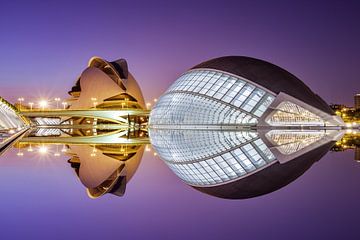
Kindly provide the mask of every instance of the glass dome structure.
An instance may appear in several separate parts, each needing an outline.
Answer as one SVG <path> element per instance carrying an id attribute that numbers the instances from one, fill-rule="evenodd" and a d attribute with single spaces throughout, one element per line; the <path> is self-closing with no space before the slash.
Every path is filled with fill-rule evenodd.
<path id="1" fill-rule="evenodd" d="M 342 126 L 343 122 L 318 95 L 313 92 L 300 80 L 282 68 L 264 61 L 248 57 L 230 56 L 215 59 L 199 64 L 183 74 L 175 81 L 160 99 L 153 109 L 150 116 L 150 127 L 173 127 L 216 126 L 236 125 L 241 126 Z"/>

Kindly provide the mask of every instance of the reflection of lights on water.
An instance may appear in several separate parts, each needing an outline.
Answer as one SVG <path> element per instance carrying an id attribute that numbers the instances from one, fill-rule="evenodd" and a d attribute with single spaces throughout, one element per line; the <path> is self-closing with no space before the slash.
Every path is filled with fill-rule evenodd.
<path id="1" fill-rule="evenodd" d="M 92 153 L 90 155 L 91 157 L 95 157 L 96 156 L 97 148 L 96 150 L 95 146 L 93 146 Z"/>
<path id="2" fill-rule="evenodd" d="M 60 156 L 60 153 L 56 152 L 57 153 L 54 153 L 55 158 L 56 157 Z"/>
<path id="3" fill-rule="evenodd" d="M 39 153 L 42 154 L 46 154 L 48 152 L 48 148 L 47 147 L 43 145 L 44 146 L 39 147 Z"/>
<path id="4" fill-rule="evenodd" d="M 148 144 L 145 149 L 146 152 L 147 150 L 147 152 L 151 151 L 151 149 Z"/>
<path id="5" fill-rule="evenodd" d="M 65 146 L 63 146 L 63 149 L 62 147 L 61 152 L 67 152 L 67 150 Z"/>
<path id="6" fill-rule="evenodd" d="M 352 130 L 351 129 L 347 129 L 346 132 L 347 134 L 351 134 L 352 132 Z"/>
<path id="7" fill-rule="evenodd" d="M 152 154 L 155 156 L 159 155 L 155 152 Z"/>
<path id="8" fill-rule="evenodd" d="M 26 150 L 29 152 L 33 152 L 33 148 L 31 146 Z"/>
<path id="9" fill-rule="evenodd" d="M 18 151 L 17 156 L 23 156 L 25 154 L 23 152 L 19 152 Z"/>

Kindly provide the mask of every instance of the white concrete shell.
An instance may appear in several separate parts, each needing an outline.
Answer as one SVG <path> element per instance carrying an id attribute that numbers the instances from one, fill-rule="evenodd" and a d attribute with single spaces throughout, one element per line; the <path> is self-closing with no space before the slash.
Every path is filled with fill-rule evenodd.
<path id="1" fill-rule="evenodd" d="M 86 109 L 94 107 L 94 103 L 96 100 L 97 105 L 103 104 L 104 100 L 120 94 L 125 93 L 136 99 L 141 108 L 145 108 L 145 104 L 141 90 L 134 77 L 127 71 L 127 64 L 125 60 L 121 59 L 114 62 L 108 62 L 98 57 L 92 57 L 89 62 L 88 67 L 84 70 L 79 79 L 81 92 L 79 97 L 73 101 L 71 101 L 70 109 Z"/>

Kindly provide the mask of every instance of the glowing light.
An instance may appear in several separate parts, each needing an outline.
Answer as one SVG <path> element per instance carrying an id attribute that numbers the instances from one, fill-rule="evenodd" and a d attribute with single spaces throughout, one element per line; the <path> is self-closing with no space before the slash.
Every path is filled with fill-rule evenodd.
<path id="1" fill-rule="evenodd" d="M 19 99 L 18 97 L 19 105 L 19 110 L 21 110 L 21 105 L 24 100 L 23 96 L 22 98 L 21 96 Z"/>
<path id="2" fill-rule="evenodd" d="M 47 147 L 43 145 L 44 146 L 39 147 L 39 150 L 38 150 L 40 154 L 46 154 L 48 152 L 48 148 Z"/>
<path id="3" fill-rule="evenodd" d="M 48 102 L 46 100 L 41 100 L 40 102 L 39 100 L 39 105 L 42 109 L 43 111 L 46 106 L 47 108 Z"/>
<path id="4" fill-rule="evenodd" d="M 66 109 L 67 103 L 68 102 L 62 102 L 63 108 Z"/>
<path id="5" fill-rule="evenodd" d="M 151 152 L 151 148 L 147 145 L 145 149 L 145 151 L 149 152 L 150 150 Z"/>
<path id="6" fill-rule="evenodd" d="M 33 108 L 34 103 L 32 102 L 27 103 L 29 104 L 31 111 Z"/>
<path id="7" fill-rule="evenodd" d="M 60 153 L 56 152 L 57 153 L 54 153 L 55 158 L 56 157 L 60 156 Z"/>
<path id="8" fill-rule="evenodd" d="M 146 103 L 147 108 L 150 109 L 151 105 L 151 103 L 147 102 L 149 103 Z"/>
<path id="9" fill-rule="evenodd" d="M 56 102 L 56 107 L 58 110 L 59 105 L 58 107 L 59 102 L 61 99 L 57 97 L 58 98 L 54 98 L 54 99 Z"/>
<path id="10" fill-rule="evenodd" d="M 23 156 L 25 154 L 23 152 L 19 152 L 18 151 L 17 156 Z"/>

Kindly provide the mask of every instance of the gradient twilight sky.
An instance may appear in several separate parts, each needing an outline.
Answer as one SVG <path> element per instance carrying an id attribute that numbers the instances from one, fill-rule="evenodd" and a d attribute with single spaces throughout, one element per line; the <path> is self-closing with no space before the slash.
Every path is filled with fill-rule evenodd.
<path id="1" fill-rule="evenodd" d="M 128 60 L 130 70 L 138 80 L 147 101 L 157 97 L 183 72 L 196 64 L 211 58 L 227 55 L 246 55 L 269 61 L 286 69 L 301 79 L 328 102 L 353 103 L 352 95 L 360 90 L 359 76 L 360 44 L 360 29 L 357 25 L 360 21 L 360 4 L 356 1 L 265 1 L 154 1 L 14 1 L 1 2 L 0 11 L 0 85 L 0 96 L 13 101 L 19 96 L 36 98 L 57 96 L 64 97 L 86 65 L 89 58 L 96 55 L 112 61 L 121 57 Z"/>
<path id="2" fill-rule="evenodd" d="M 0 95 L 13 102 L 20 96 L 27 98 L 64 97 L 91 57 L 95 55 L 111 60 L 122 58 L 128 59 L 129 69 L 138 81 L 147 100 L 159 97 L 180 74 L 195 65 L 211 58 L 227 55 L 245 55 L 269 61 L 284 68 L 297 76 L 328 102 L 353 104 L 353 94 L 360 91 L 359 71 L 360 53 L 360 3 L 356 1 L 231 1 L 222 0 L 214 1 L 135 1 L 19 1 L 1 1 L 0 10 Z M 67 157 L 43 159 L 25 154 L 23 158 L 18 158 L 13 150 L 0 157 L 0 186 L 1 192 L 0 217 L 0 239 L 217 239 L 360 239 L 359 224 L 359 199 L 360 165 L 353 160 L 353 152 L 328 154 L 301 177 L 286 187 L 267 195 L 252 199 L 233 201 L 214 198 L 198 192 L 184 184 L 159 159 L 146 152 L 138 171 L 128 185 L 126 195 L 120 199 L 109 194 L 97 200 L 91 200 L 86 196 L 84 187 L 66 161 Z"/>

